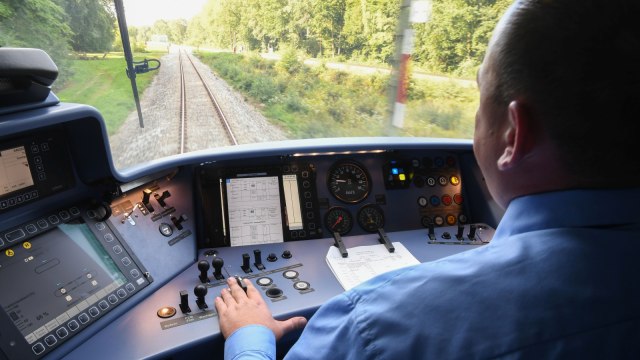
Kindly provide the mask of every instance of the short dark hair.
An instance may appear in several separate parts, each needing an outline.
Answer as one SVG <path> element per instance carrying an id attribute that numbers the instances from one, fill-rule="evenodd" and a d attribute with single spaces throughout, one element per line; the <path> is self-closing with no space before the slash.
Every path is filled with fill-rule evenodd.
<path id="1" fill-rule="evenodd" d="M 532 113 L 542 119 L 544 128 L 563 154 L 566 168 L 579 176 L 600 181 L 607 172 L 613 184 L 621 176 L 636 177 L 630 183 L 637 186 L 640 179 L 640 148 L 636 144 L 640 138 L 640 27 L 637 22 L 640 17 L 640 0 L 520 0 L 515 3 L 511 15 L 498 41 L 494 45 L 493 64 L 495 88 L 494 99 L 504 104 L 519 97 L 529 100 Z"/>

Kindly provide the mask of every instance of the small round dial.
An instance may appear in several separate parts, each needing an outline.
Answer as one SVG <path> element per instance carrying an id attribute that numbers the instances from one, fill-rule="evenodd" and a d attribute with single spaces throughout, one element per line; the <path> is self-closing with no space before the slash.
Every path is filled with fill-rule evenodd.
<path id="1" fill-rule="evenodd" d="M 331 207 L 325 216 L 325 224 L 331 233 L 336 232 L 341 235 L 345 235 L 351 230 L 353 225 L 353 221 L 351 213 L 346 209 L 342 207 Z"/>
<path id="2" fill-rule="evenodd" d="M 357 163 L 352 161 L 341 161 L 332 166 L 328 173 L 328 187 L 331 194 L 337 199 L 346 203 L 354 204 L 363 201 L 368 195 L 371 189 L 371 183 L 369 175 L 363 167 Z"/>
<path id="3" fill-rule="evenodd" d="M 377 205 L 373 204 L 369 204 L 362 207 L 359 211 L 357 217 L 357 221 L 361 228 L 368 232 L 376 232 L 380 228 L 384 227 L 384 215 L 382 209 Z"/>

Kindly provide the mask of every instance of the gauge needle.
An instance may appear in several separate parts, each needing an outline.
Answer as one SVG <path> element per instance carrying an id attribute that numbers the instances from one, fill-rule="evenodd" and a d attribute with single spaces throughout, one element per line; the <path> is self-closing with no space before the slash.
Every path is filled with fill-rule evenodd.
<path id="1" fill-rule="evenodd" d="M 336 179 L 335 182 L 338 183 L 343 183 L 347 181 L 345 180 L 344 180 Z"/>
<path id="2" fill-rule="evenodd" d="M 340 215 L 337 220 L 332 226 L 331 228 L 333 229 L 342 221 L 343 217 Z"/>

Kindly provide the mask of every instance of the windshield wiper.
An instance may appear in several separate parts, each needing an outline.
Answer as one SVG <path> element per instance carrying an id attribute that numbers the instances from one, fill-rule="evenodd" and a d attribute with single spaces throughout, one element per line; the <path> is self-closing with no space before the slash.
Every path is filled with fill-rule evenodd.
<path id="1" fill-rule="evenodd" d="M 124 8 L 122 0 L 114 0 L 117 17 L 125 58 L 127 64 L 126 75 L 130 80 L 139 120 L 140 127 L 144 128 L 143 116 L 142 114 L 136 80 L 136 74 L 145 73 L 149 71 L 156 70 L 160 67 L 160 61 L 156 59 L 145 59 L 142 61 L 134 62 L 130 44 Z M 154 63 L 155 66 L 149 66 L 149 62 Z"/>

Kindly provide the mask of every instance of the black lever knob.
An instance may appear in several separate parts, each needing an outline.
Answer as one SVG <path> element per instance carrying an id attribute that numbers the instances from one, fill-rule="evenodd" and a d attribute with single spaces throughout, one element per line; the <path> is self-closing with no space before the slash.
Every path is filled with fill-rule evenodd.
<path id="1" fill-rule="evenodd" d="M 213 260 L 212 261 L 212 265 L 214 269 L 214 277 L 218 280 L 224 279 L 224 277 L 222 273 L 221 274 L 221 270 L 224 264 L 224 260 L 221 257 L 215 256 Z"/>
<path id="2" fill-rule="evenodd" d="M 196 303 L 200 309 L 204 309 L 208 308 L 204 298 L 208 292 L 208 290 L 206 286 L 201 284 L 195 286 L 194 291 L 195 296 L 196 294 Z"/>
<path id="3" fill-rule="evenodd" d="M 161 194 L 163 195 L 159 195 L 156 193 L 155 192 L 154 196 L 157 201 L 163 208 L 166 207 L 165 199 L 171 196 L 170 192 L 167 190 L 166 190 Z"/>
<path id="4" fill-rule="evenodd" d="M 244 272 L 247 273 L 251 273 L 252 271 L 250 265 L 250 257 L 248 253 L 244 253 L 243 255 L 242 253 L 243 264 L 241 267 Z"/>
<path id="5" fill-rule="evenodd" d="M 261 256 L 261 250 L 257 249 L 255 249 L 254 252 L 254 257 L 255 261 L 254 264 L 258 270 L 263 270 L 265 269 L 265 267 L 262 263 Z"/>
<path id="6" fill-rule="evenodd" d="M 182 223 L 187 220 L 188 220 L 188 217 L 184 214 L 183 214 L 179 217 L 172 217 L 171 220 L 178 230 L 182 230 L 183 228 Z"/>
<path id="7" fill-rule="evenodd" d="M 204 260 L 202 260 L 198 262 L 198 268 L 200 272 L 199 278 L 202 283 L 204 283 L 209 282 L 208 275 L 208 271 L 210 268 L 208 261 Z"/>

